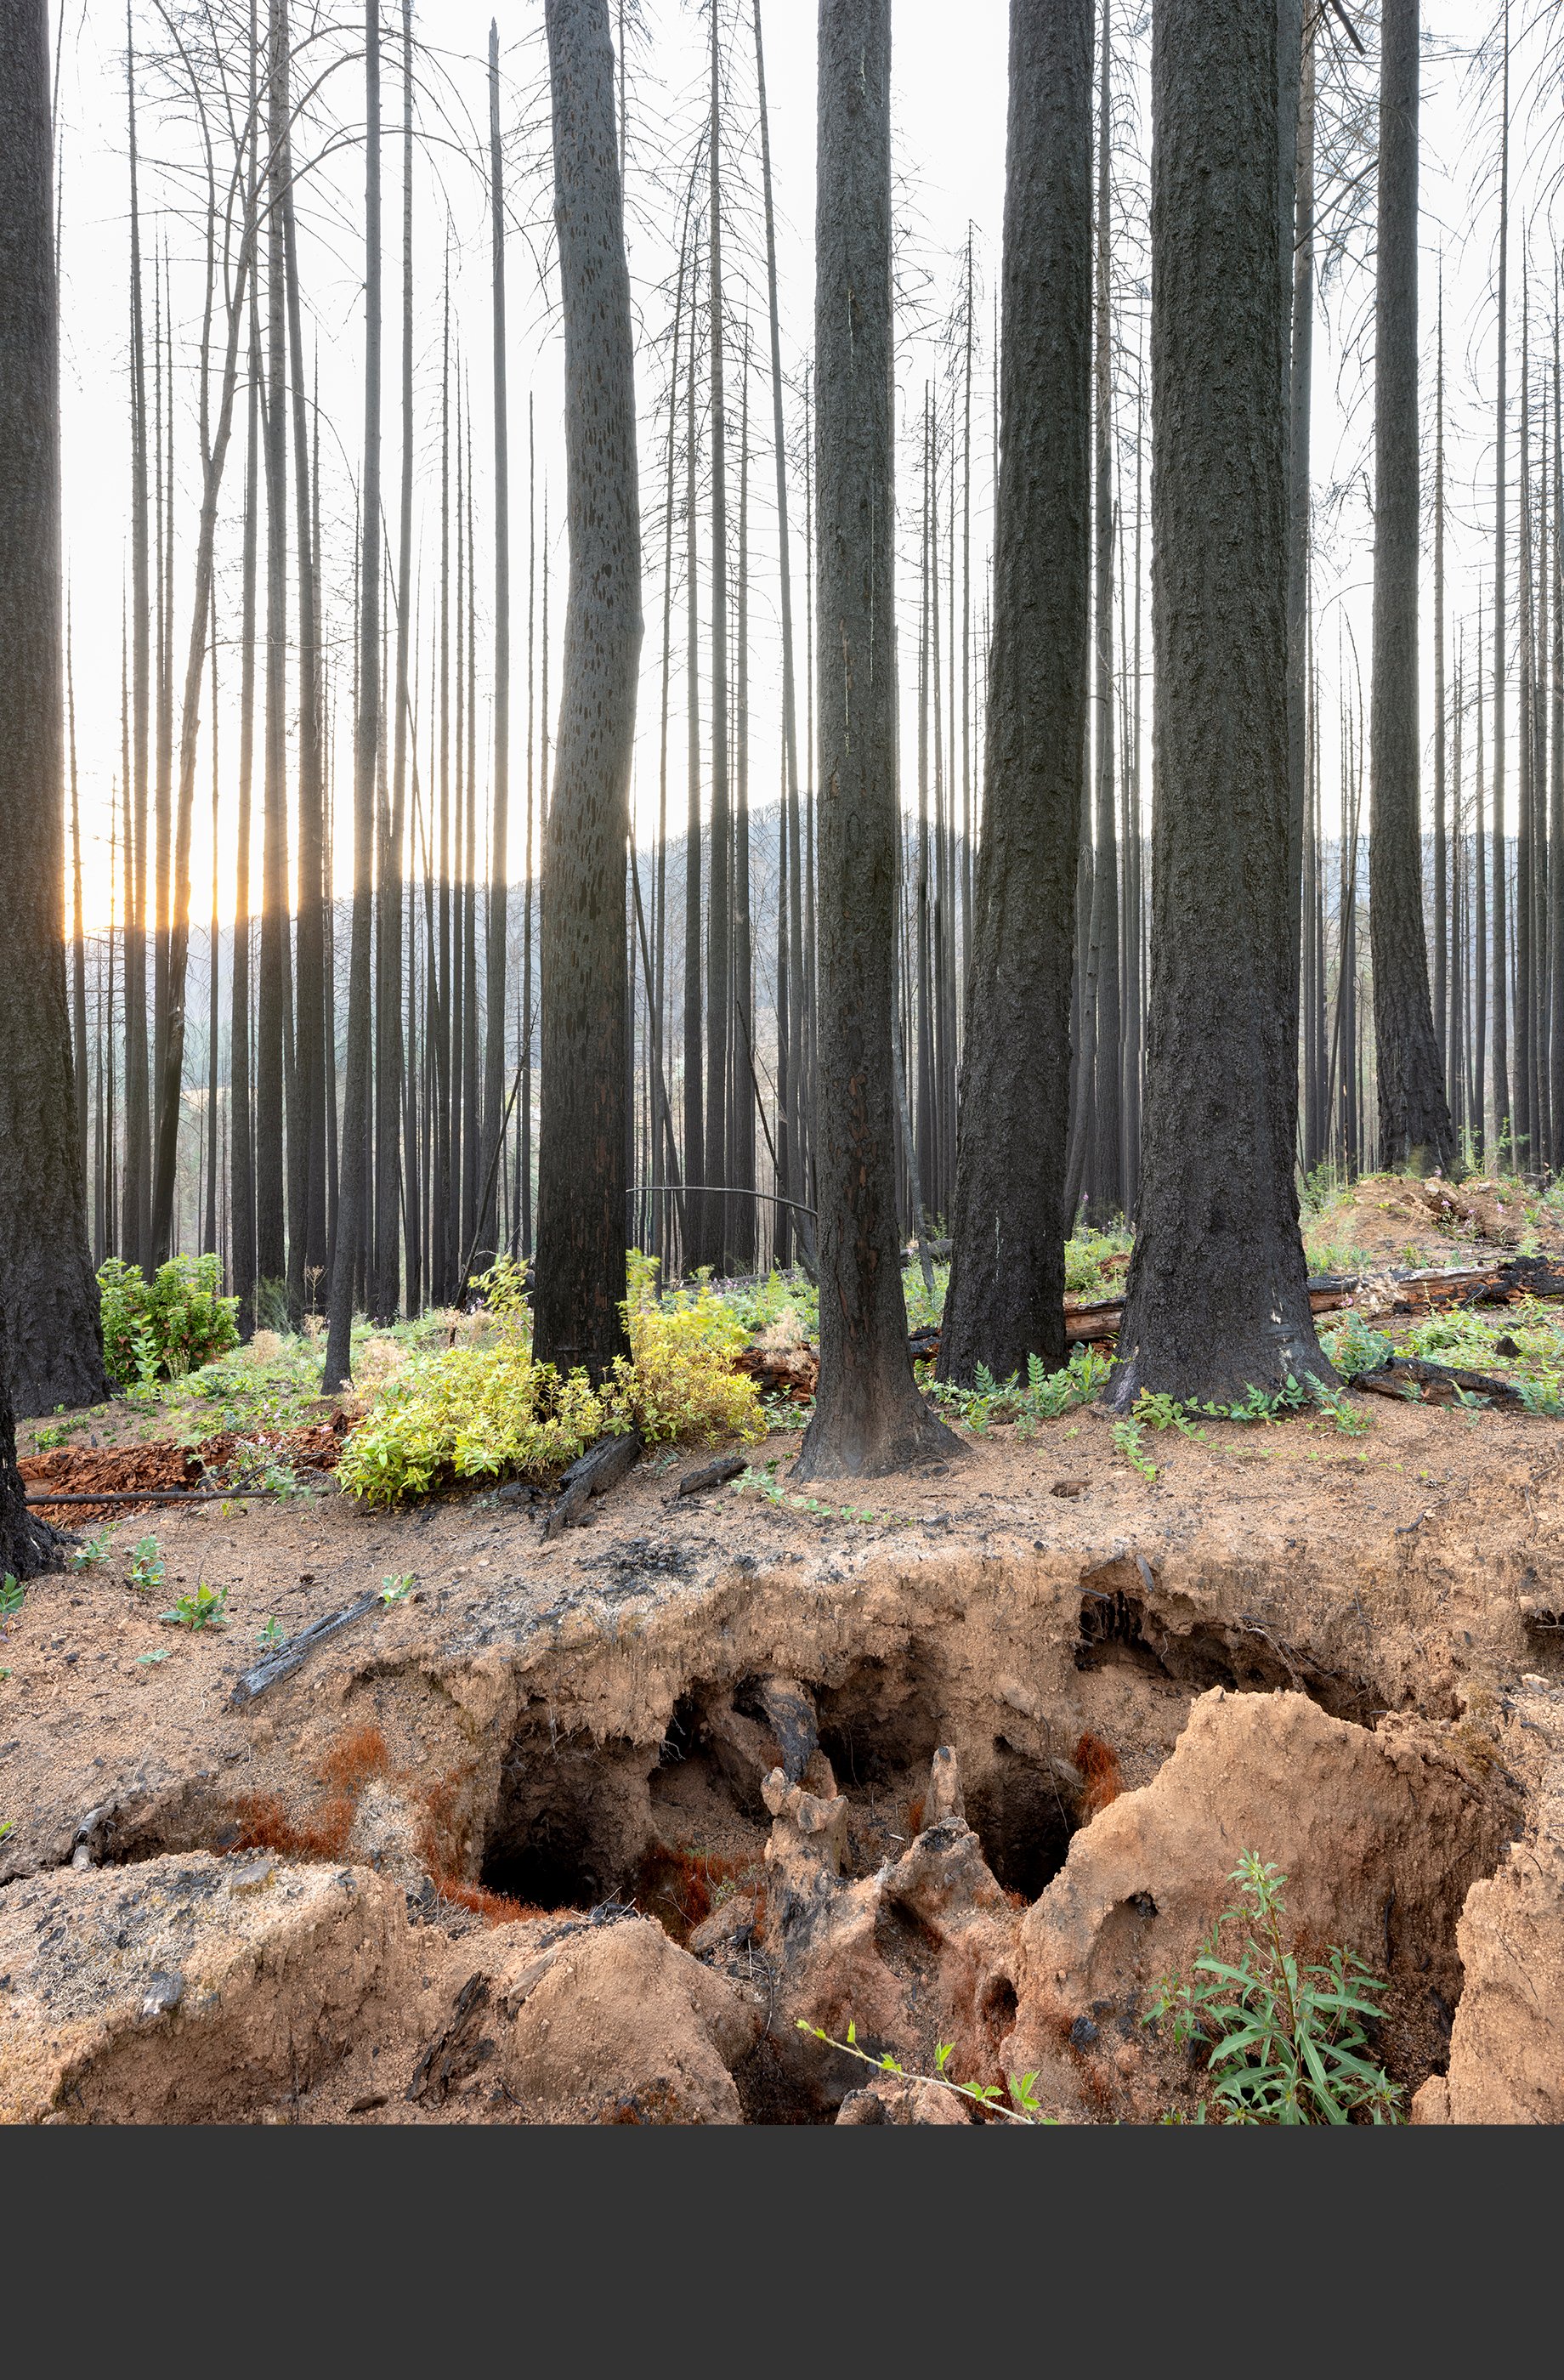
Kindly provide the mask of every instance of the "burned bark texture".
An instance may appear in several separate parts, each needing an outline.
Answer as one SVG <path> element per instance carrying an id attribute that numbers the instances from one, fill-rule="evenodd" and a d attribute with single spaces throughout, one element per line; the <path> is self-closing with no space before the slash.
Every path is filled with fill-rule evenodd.
<path id="1" fill-rule="evenodd" d="M 0 959 L 0 1305 L 11 1319 L 0 1357 L 11 1403 L 24 1415 L 90 1404 L 105 1396 L 98 1292 L 90 1256 L 67 1007 L 63 906 L 63 676 L 57 301 L 54 244 L 50 65 L 44 0 L 18 0 L 0 13 L 0 848 L 6 867 L 6 929 Z"/>
<path id="2" fill-rule="evenodd" d="M 1371 719 L 1370 908 L 1381 1166 L 1420 1173 L 1451 1165 L 1455 1151 L 1432 1013 L 1422 887 L 1418 662 L 1419 474 L 1417 314 L 1419 0 L 1385 0 L 1382 27 L 1375 386 L 1376 465 Z"/>
<path id="3" fill-rule="evenodd" d="M 1153 29 L 1152 305 L 1153 626 L 1156 681 L 1154 871 L 1146 1103 L 1138 1227 L 1110 1402 L 1127 1411 L 1144 1388 L 1199 1401 L 1328 1372 L 1311 1318 L 1294 1179 L 1297 1075 L 1290 929 L 1283 279 L 1277 267 L 1279 182 L 1278 15 L 1243 0 L 1157 0 Z"/>
<path id="4" fill-rule="evenodd" d="M 624 1325 L 628 1063 L 625 848 L 642 620 L 640 535 L 631 317 L 614 103 L 614 67 L 605 0 L 547 0 L 555 192 L 564 346 L 569 571 L 561 709 L 544 845 L 541 920 L 541 1084 L 535 1354 L 564 1367 L 583 1367 L 596 1383 L 627 1345 Z"/>
<path id="5" fill-rule="evenodd" d="M 892 1023 L 896 941 L 897 781 L 890 100 L 891 0 L 821 0 L 818 20 L 816 368 L 818 470 L 819 808 L 817 1111 L 820 1367 L 816 1406 L 794 1475 L 801 1479 L 881 1475 L 957 1448 L 917 1390 L 908 1352 L 895 1203 Z"/>
<path id="6" fill-rule="evenodd" d="M 969 1383 L 979 1363 L 1002 1380 L 1036 1354 L 1056 1366 L 1064 1361 L 1064 1213 L 1076 876 L 1085 761 L 1089 484 L 1092 0 L 1012 0 L 1000 367 L 1000 419 L 993 631 L 988 676 L 985 806 L 976 879 L 969 1019 L 961 1081 L 951 1280 L 940 1343 L 940 1378 Z"/>

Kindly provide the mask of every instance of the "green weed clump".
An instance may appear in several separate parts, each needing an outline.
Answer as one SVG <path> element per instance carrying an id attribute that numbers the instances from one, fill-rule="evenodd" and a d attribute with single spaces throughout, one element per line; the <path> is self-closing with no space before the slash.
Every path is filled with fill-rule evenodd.
<path id="1" fill-rule="evenodd" d="M 1032 1436 L 1041 1421 L 1057 1418 L 1075 1407 L 1091 1402 L 1106 1384 L 1111 1366 L 1109 1358 L 1091 1345 L 1081 1343 L 1073 1348 L 1066 1366 L 1050 1371 L 1037 1354 L 1028 1355 L 1025 1385 L 1015 1373 L 1000 1383 L 984 1365 L 976 1366 L 972 1388 L 936 1381 L 930 1393 L 969 1428 L 981 1435 L 995 1421 L 1012 1421 L 1019 1436 Z"/>
<path id="2" fill-rule="evenodd" d="M 149 1388 L 160 1379 L 180 1378 L 238 1344 L 237 1298 L 221 1296 L 219 1259 L 209 1253 L 197 1257 L 176 1257 L 158 1269 L 150 1283 L 139 1267 L 111 1258 L 98 1269 L 105 1361 L 113 1378 Z"/>
<path id="3" fill-rule="evenodd" d="M 187 1592 L 177 1597 L 172 1608 L 159 1615 L 164 1623 L 180 1626 L 193 1632 L 226 1626 L 228 1622 L 226 1609 L 228 1589 L 225 1585 L 214 1588 L 204 1582 L 199 1582 L 193 1594 Z"/>
<path id="4" fill-rule="evenodd" d="M 440 1480 L 513 1475 L 541 1481 L 571 1463 L 601 1435 L 638 1429 L 649 1441 L 712 1441 L 730 1436 L 750 1442 L 765 1436 L 766 1425 L 754 1382 L 733 1368 L 732 1355 L 746 1342 L 746 1331 L 733 1311 L 702 1282 L 697 1293 L 661 1306 L 652 1302 L 655 1265 L 633 1258 L 624 1315 L 632 1354 L 618 1359 L 600 1391 L 580 1370 L 563 1375 L 529 1353 L 527 1317 L 515 1267 L 486 1277 L 484 1287 L 499 1334 L 488 1343 L 453 1347 L 431 1358 L 414 1358 L 383 1385 L 343 1449 L 336 1477 L 361 1502 L 377 1506 L 428 1493 Z"/>
<path id="5" fill-rule="evenodd" d="M 1252 1852 L 1243 1852 L 1229 1880 L 1239 1886 L 1243 1904 L 1223 1911 L 1194 1961 L 1190 1980 L 1170 1973 L 1160 1981 L 1142 2022 L 1148 2024 L 1170 2019 L 1174 2044 L 1205 2044 L 1214 2087 L 1195 2119 L 1246 2124 L 1344 2124 L 1358 2117 L 1377 2125 L 1400 2121 L 1400 2091 L 1371 2057 L 1367 2027 L 1379 2019 L 1378 1998 L 1388 1988 L 1354 1953 L 1330 1946 L 1322 1962 L 1306 1964 L 1282 1933 L 1286 1876 Z"/>

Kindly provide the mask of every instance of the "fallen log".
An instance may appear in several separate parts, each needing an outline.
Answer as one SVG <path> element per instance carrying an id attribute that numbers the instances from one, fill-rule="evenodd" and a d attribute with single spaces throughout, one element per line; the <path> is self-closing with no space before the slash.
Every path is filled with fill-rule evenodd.
<path id="1" fill-rule="evenodd" d="M 1564 1301 L 1564 1267 L 1545 1257 L 1530 1257 L 1493 1262 L 1481 1267 L 1395 1269 L 1366 1276 L 1314 1276 L 1309 1282 L 1311 1310 L 1316 1315 L 1346 1308 L 1364 1289 L 1389 1284 L 1394 1292 L 1392 1312 L 1434 1311 L 1451 1306 L 1516 1304 L 1527 1298 Z M 1122 1298 L 1066 1303 L 1065 1331 L 1067 1344 L 1090 1343 L 1115 1339 L 1122 1320 Z"/>
<path id="2" fill-rule="evenodd" d="M 1444 1406 L 1455 1406 L 1475 1396 L 1485 1402 L 1524 1410 L 1524 1402 L 1512 1384 L 1468 1368 L 1446 1366 L 1425 1359 L 1392 1356 L 1373 1370 L 1358 1374 L 1350 1383 L 1355 1390 Z"/>
<path id="3" fill-rule="evenodd" d="M 563 1474 L 557 1497 L 542 1524 L 542 1536 L 551 1540 L 577 1520 L 590 1499 L 604 1494 L 630 1471 L 643 1449 L 641 1434 L 634 1430 L 602 1438 Z"/>
<path id="4" fill-rule="evenodd" d="M 745 1455 L 730 1453 L 717 1457 L 681 1476 L 675 1490 L 676 1497 L 684 1498 L 723 1485 L 741 1475 L 747 1466 Z"/>
<path id="5" fill-rule="evenodd" d="M 274 1684 L 295 1672 L 319 1645 L 375 1608 L 382 1600 L 378 1591 L 370 1591 L 341 1610 L 316 1621 L 289 1640 L 287 1644 L 240 1676 L 229 1696 L 230 1707 L 244 1707 Z"/>

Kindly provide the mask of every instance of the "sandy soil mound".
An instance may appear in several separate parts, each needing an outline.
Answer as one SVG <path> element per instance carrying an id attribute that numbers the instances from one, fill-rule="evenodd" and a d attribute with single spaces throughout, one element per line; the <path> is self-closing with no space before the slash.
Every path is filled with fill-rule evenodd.
<path id="1" fill-rule="evenodd" d="M 46 1874 L 14 1885 L 0 1902 L 0 2121 L 207 2122 L 231 2120 L 285 2090 L 307 2088 L 362 2029 L 367 2003 L 405 1981 L 407 1931 L 401 1896 L 374 1875 L 348 1869 L 287 1868 L 268 1860 L 225 1861 L 201 1853 L 155 1859 L 128 1868 Z"/>

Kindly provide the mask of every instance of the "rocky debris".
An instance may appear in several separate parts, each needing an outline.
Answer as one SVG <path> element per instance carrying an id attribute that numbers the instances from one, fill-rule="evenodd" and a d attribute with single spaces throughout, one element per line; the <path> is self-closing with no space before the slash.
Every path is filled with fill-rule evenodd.
<path id="1" fill-rule="evenodd" d="M 1047 2090 L 1079 2104 L 1084 2077 L 1068 2052 L 1118 2041 L 1116 2082 L 1138 2068 L 1134 2031 L 1154 1983 L 1169 1970 L 1183 1971 L 1220 1911 L 1237 1898 L 1229 1878 L 1242 1851 L 1254 1851 L 1285 1873 L 1287 1917 L 1296 1937 L 1315 1949 L 1340 1943 L 1431 2009 L 1454 2005 L 1461 1985 L 1452 1953 L 1456 1919 L 1471 1886 L 1495 1865 L 1512 1807 L 1499 1784 L 1468 1773 L 1445 1734 L 1418 1721 L 1386 1720 L 1376 1732 L 1328 1717 L 1303 1694 L 1233 1694 L 1217 1687 L 1195 1701 L 1173 1755 L 1149 1786 L 1120 1795 L 1073 1837 L 1064 1866 L 1022 1921 L 1018 1949 L 1016 2023 L 1002 2046 L 1006 2066 L 1040 2071 Z"/>
<path id="2" fill-rule="evenodd" d="M 57 1871 L 15 1883 L 0 1900 L 0 2122 L 210 2122 L 240 2119 L 281 2094 L 306 2088 L 344 2054 L 364 2025 L 367 2004 L 403 1984 L 407 1926 L 399 1891 L 358 1868 L 290 1865 L 270 1858 L 233 1861 L 198 1853 L 158 1857 L 128 1868 Z"/>
<path id="3" fill-rule="evenodd" d="M 1546 1771 L 1522 1837 L 1507 1847 L 1495 1875 L 1473 1885 L 1458 1925 L 1456 1941 L 1465 1980 L 1454 2018 L 1448 2076 L 1432 2076 L 1418 2093 L 1412 2110 L 1414 2123 L 1564 2123 L 1564 1700 L 1534 1682 L 1526 1706 L 1547 1713 L 1530 1721 L 1551 1733 L 1558 1748 Z"/>

